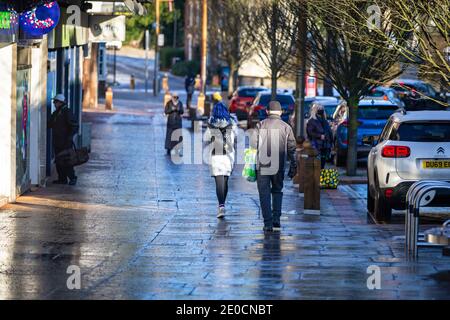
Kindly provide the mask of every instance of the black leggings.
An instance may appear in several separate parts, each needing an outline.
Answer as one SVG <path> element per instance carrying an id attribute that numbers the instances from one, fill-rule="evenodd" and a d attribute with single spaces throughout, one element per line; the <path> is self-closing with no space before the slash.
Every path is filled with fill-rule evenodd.
<path id="1" fill-rule="evenodd" d="M 229 177 L 227 176 L 217 176 L 215 177 L 216 185 L 216 190 L 217 196 L 219 203 L 221 206 L 225 205 L 226 198 L 228 193 L 228 181 Z"/>

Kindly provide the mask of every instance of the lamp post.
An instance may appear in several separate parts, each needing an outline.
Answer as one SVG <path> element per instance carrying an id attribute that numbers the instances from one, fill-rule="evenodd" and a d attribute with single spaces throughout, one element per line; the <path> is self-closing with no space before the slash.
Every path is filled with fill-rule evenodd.
<path id="1" fill-rule="evenodd" d="M 304 115 L 305 111 L 305 92 L 306 70 L 306 60 L 307 50 L 306 46 L 307 38 L 307 27 L 306 6 L 306 2 L 303 2 L 303 14 L 300 15 L 300 19 L 298 27 L 299 37 L 299 46 L 300 50 L 298 58 L 299 66 L 297 77 L 296 104 L 296 109 L 295 113 L 296 115 L 295 128 L 296 138 L 301 141 L 304 141 L 305 123 Z"/>
<path id="2" fill-rule="evenodd" d="M 208 4 L 207 0 L 202 0 L 202 16 L 201 39 L 201 85 L 200 94 L 198 100 L 198 110 L 204 110 L 205 98 L 206 89 L 207 71 L 207 41 L 208 33 L 207 35 L 208 15 Z"/>
<path id="3" fill-rule="evenodd" d="M 160 23 L 160 0 L 155 0 L 155 17 L 156 15 L 155 32 L 156 35 L 155 40 L 155 57 L 154 78 L 154 87 L 153 85 L 154 92 L 154 96 L 158 96 L 159 92 L 159 45 Z"/>

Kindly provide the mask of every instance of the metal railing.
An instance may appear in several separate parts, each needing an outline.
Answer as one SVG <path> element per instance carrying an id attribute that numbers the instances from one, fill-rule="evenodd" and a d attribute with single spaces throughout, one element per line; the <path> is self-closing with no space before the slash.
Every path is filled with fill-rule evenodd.
<path id="1" fill-rule="evenodd" d="M 419 225 L 420 207 L 425 206 L 433 201 L 437 193 L 446 190 L 450 191 L 450 183 L 442 181 L 425 180 L 414 183 L 407 192 L 406 201 L 405 231 L 406 233 L 406 254 L 408 258 L 416 260 L 418 256 L 418 247 Z"/>

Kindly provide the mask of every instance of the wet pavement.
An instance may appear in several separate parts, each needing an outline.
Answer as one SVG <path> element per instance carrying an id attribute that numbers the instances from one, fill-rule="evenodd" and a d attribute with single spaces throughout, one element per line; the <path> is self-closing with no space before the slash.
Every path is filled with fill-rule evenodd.
<path id="1" fill-rule="evenodd" d="M 357 186 L 324 191 L 322 195 L 322 211 L 320 216 L 303 215 L 303 196 L 298 194 L 290 181 L 286 182 L 281 232 L 264 236 L 256 186 L 242 180 L 239 165 L 231 179 L 227 218 L 223 221 L 217 221 L 214 183 L 207 165 L 174 165 L 165 154 L 164 145 L 165 123 L 161 105 L 148 96 L 123 92 L 116 94 L 116 112 L 85 112 L 84 121 L 93 123 L 92 155 L 89 163 L 77 169 L 78 183 L 77 187 L 51 185 L 20 197 L 16 203 L 0 209 L 0 299 L 9 299 L 450 299 L 450 258 L 442 256 L 442 250 L 437 248 L 420 249 L 420 261 L 414 263 L 405 261 L 403 241 L 395 238 L 404 234 L 404 226 L 401 220 L 389 225 L 376 225 L 367 220 L 364 201 Z M 381 273 L 381 290 L 368 290 L 368 266 L 379 266 Z M 81 289 L 69 290 L 67 285 L 69 265 L 79 267 L 81 272 Z"/>

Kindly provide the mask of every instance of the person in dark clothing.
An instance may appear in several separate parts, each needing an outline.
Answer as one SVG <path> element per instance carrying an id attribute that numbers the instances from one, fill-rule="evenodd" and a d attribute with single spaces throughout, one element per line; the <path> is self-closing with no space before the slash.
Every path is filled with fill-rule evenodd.
<path id="1" fill-rule="evenodd" d="M 79 126 L 75 121 L 70 110 L 67 105 L 64 95 L 58 94 L 53 100 L 56 109 L 51 116 L 48 126 L 52 131 L 52 140 L 56 158 L 62 151 L 73 148 L 73 136 L 77 133 Z M 56 184 L 67 184 L 69 178 L 69 185 L 76 185 L 77 179 L 73 166 L 62 166 L 56 163 L 56 167 L 59 179 L 52 182 Z"/>
<path id="2" fill-rule="evenodd" d="M 180 141 L 172 141 L 172 135 L 175 130 L 182 129 L 182 116 L 184 112 L 183 103 L 179 100 L 179 96 L 177 94 L 173 94 L 171 100 L 166 104 L 165 109 L 165 113 L 168 117 L 166 134 L 165 147 L 167 151 L 167 154 L 170 154 L 174 147 L 182 141 L 180 137 Z"/>
<path id="3" fill-rule="evenodd" d="M 280 219 L 281 217 L 284 180 L 286 157 L 290 163 L 289 177 L 292 178 L 296 175 L 296 140 L 292 128 L 281 119 L 282 111 L 280 103 L 276 101 L 272 101 L 269 105 L 269 114 L 268 118 L 258 124 L 251 135 L 250 144 L 252 148 L 257 149 L 257 164 L 256 169 L 257 183 L 261 208 L 264 219 L 264 232 L 271 232 L 275 229 L 281 229 Z"/>
<path id="4" fill-rule="evenodd" d="M 311 116 L 307 123 L 307 136 L 312 145 L 319 153 L 321 161 L 321 168 L 324 169 L 327 161 L 330 157 L 332 145 L 332 132 L 329 124 L 327 118 L 323 105 L 315 103 L 311 107 Z"/>
<path id="5" fill-rule="evenodd" d="M 191 104 L 193 96 L 195 89 L 195 77 L 191 74 L 187 76 L 185 80 L 185 88 L 187 95 L 187 99 L 186 104 L 187 108 L 191 109 Z"/>

